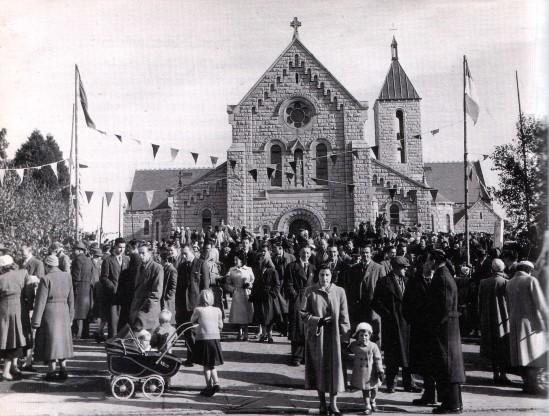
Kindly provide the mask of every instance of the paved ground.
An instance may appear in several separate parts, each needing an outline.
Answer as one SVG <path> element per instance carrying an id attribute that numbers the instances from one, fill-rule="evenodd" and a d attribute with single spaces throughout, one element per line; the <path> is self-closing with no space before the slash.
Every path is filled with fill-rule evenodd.
<path id="1" fill-rule="evenodd" d="M 315 414 L 318 408 L 315 392 L 303 390 L 303 367 L 298 368 L 287 366 L 289 345 L 285 338 L 275 337 L 275 344 L 259 344 L 255 342 L 237 342 L 231 334 L 222 343 L 226 363 L 219 370 L 223 391 L 212 398 L 205 398 L 197 394 L 205 386 L 200 367 L 187 368 L 183 367 L 172 381 L 173 388 L 160 399 L 153 401 L 146 399 L 141 393 L 129 401 L 119 401 L 109 395 L 107 387 L 108 374 L 103 346 L 90 340 L 75 343 L 76 356 L 70 362 L 70 377 L 66 382 L 47 383 L 41 380 L 46 368 L 38 366 L 39 374 L 28 373 L 23 380 L 11 383 L 0 383 L 0 415 L 65 415 L 170 415 L 207 413 L 234 414 Z M 545 413 L 546 402 L 544 398 L 524 395 L 521 391 L 518 377 L 511 377 L 517 384 L 511 387 L 496 387 L 491 382 L 491 374 L 478 355 L 478 346 L 472 343 L 465 343 L 464 352 L 467 369 L 467 384 L 463 387 L 464 413 L 481 412 L 486 414 L 513 415 L 519 412 L 531 415 Z M 426 414 L 432 411 L 427 407 L 416 407 L 409 405 L 418 395 L 404 392 L 398 388 L 395 394 L 387 394 L 381 391 L 378 397 L 379 413 L 399 413 Z M 340 407 L 346 414 L 362 411 L 361 392 L 340 394 Z M 184 351 L 177 347 L 175 355 L 184 356 Z"/>

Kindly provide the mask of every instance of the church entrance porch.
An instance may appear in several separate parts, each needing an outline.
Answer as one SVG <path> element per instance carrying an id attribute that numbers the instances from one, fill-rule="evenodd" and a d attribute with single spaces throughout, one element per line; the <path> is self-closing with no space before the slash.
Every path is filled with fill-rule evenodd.
<path id="1" fill-rule="evenodd" d="M 319 212 L 311 208 L 294 208 L 288 210 L 281 215 L 274 225 L 274 229 L 278 231 L 283 232 L 287 235 L 292 234 L 297 235 L 301 229 L 305 229 L 309 231 L 309 235 L 325 230 L 326 228 L 324 220 Z"/>
<path id="2" fill-rule="evenodd" d="M 298 218 L 290 223 L 289 228 L 288 235 L 299 235 L 300 231 L 304 229 L 308 231 L 309 235 L 313 234 L 312 233 L 312 228 L 309 222 L 303 219 Z"/>

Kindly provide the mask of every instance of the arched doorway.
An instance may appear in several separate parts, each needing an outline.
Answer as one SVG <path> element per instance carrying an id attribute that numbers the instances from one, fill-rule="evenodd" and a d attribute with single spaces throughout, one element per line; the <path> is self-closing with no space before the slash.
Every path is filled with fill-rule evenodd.
<path id="1" fill-rule="evenodd" d="M 289 228 L 289 235 L 295 235 L 295 236 L 299 235 L 300 230 L 304 229 L 308 231 L 310 237 L 311 234 L 312 236 L 312 229 L 311 224 L 307 221 L 303 219 L 299 218 L 296 219 L 290 223 Z"/>

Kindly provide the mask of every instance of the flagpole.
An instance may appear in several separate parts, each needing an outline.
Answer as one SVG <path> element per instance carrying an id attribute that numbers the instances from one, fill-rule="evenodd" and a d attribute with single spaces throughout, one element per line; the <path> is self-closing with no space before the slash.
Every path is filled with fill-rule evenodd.
<path id="1" fill-rule="evenodd" d="M 76 106 L 73 102 L 72 110 L 73 110 L 72 114 L 71 125 L 71 139 L 69 159 L 69 203 L 68 212 L 69 222 L 69 226 L 72 226 L 72 220 L 73 202 L 72 195 L 73 197 L 72 190 L 72 173 L 73 157 L 74 135 L 74 119 L 76 110 Z"/>
<path id="2" fill-rule="evenodd" d="M 465 55 L 463 57 L 463 109 L 464 131 L 464 194 L 465 216 L 465 233 L 466 255 L 466 259 L 468 266 L 470 263 L 470 249 L 469 240 L 468 207 L 468 179 L 467 170 L 468 164 L 467 141 L 467 126 L 466 103 L 466 91 L 467 63 L 467 59 Z"/>
<path id="3" fill-rule="evenodd" d="M 75 108 L 74 123 L 74 133 L 75 155 L 75 174 L 76 178 L 75 193 L 75 238 L 77 242 L 79 238 L 79 176 L 78 153 L 78 146 L 77 123 L 78 119 L 77 114 L 78 113 L 77 108 L 78 84 L 78 68 L 75 63 L 75 93 L 74 104 Z"/>
<path id="4" fill-rule="evenodd" d="M 103 223 L 104 204 L 104 196 L 102 197 L 101 210 L 100 224 L 99 235 L 99 243 L 101 247 L 102 241 Z"/>
<path id="5" fill-rule="evenodd" d="M 518 101 L 519 119 L 519 130 L 520 132 L 523 163 L 525 194 L 526 227 L 528 231 L 530 223 L 530 192 L 528 178 L 527 165 L 526 150 L 526 146 L 524 138 L 523 119 L 521 108 L 520 94 L 518 78 L 518 70 L 515 71 L 516 79 L 517 97 Z"/>
<path id="6" fill-rule="evenodd" d="M 121 235 L 121 204 L 122 206 L 121 199 L 121 192 L 119 192 L 119 199 L 118 216 L 118 236 L 120 239 Z"/>

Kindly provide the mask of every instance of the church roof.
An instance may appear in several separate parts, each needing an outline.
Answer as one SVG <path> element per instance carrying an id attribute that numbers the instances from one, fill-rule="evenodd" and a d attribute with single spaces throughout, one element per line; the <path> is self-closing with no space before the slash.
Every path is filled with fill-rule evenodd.
<path id="1" fill-rule="evenodd" d="M 181 182 L 183 186 L 194 182 L 212 170 L 212 168 L 192 168 L 188 169 L 150 169 L 136 170 L 132 182 L 131 191 L 135 192 L 132 200 L 131 211 L 151 210 L 168 207 L 166 189 L 175 189 L 179 187 L 179 172 L 181 172 Z M 149 207 L 145 193 L 140 191 L 148 191 L 154 190 L 153 199 Z"/>
<path id="2" fill-rule="evenodd" d="M 264 79 L 267 74 L 273 70 L 278 63 L 284 56 L 294 45 L 301 49 L 310 56 L 317 66 L 321 68 L 331 79 L 341 91 L 343 91 L 347 98 L 354 102 L 360 109 L 367 109 L 367 105 L 366 105 L 354 97 L 337 79 L 303 44 L 296 35 L 295 35 L 290 43 L 277 58 L 258 80 L 245 95 L 236 106 L 228 106 L 232 111 L 237 107 L 241 105 L 249 98 Z"/>
<path id="3" fill-rule="evenodd" d="M 464 204 L 464 179 L 463 162 L 435 162 L 433 163 L 424 163 L 424 169 L 426 182 L 432 187 L 436 189 L 446 198 L 458 204 Z M 468 180 L 468 200 L 469 204 L 481 199 L 489 204 L 492 200 L 487 192 L 481 166 L 479 161 L 470 163 L 472 171 L 471 179 Z"/>
<path id="4" fill-rule="evenodd" d="M 420 100 L 419 95 L 412 84 L 398 60 L 397 43 L 393 36 L 393 41 L 391 45 L 392 53 L 392 59 L 390 67 L 380 92 L 378 100 Z"/>

